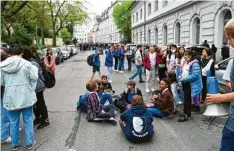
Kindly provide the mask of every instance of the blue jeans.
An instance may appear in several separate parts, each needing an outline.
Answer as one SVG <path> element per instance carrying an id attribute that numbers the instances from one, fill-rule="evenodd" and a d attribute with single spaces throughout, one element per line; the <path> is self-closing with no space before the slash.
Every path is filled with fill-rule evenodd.
<path id="1" fill-rule="evenodd" d="M 138 74 L 139 76 L 139 80 L 142 81 L 142 65 L 136 65 L 137 72 L 129 78 L 134 79 Z"/>
<path id="2" fill-rule="evenodd" d="M 10 123 L 8 115 L 8 111 L 3 107 L 3 101 L 2 99 L 0 100 L 1 106 L 1 141 L 5 141 L 10 135 Z"/>
<path id="3" fill-rule="evenodd" d="M 153 116 L 160 117 L 164 117 L 167 115 L 165 113 L 161 112 L 159 108 L 155 107 L 151 108 L 147 108 L 147 109 Z"/>
<path id="4" fill-rule="evenodd" d="M 107 100 L 109 102 L 109 104 L 113 104 L 112 96 L 111 93 L 107 92 L 103 92 L 101 98 L 99 99 L 101 99 L 100 101 L 102 108 Z"/>
<path id="5" fill-rule="evenodd" d="M 119 58 L 119 62 L 118 69 L 119 71 L 123 70 L 124 66 L 124 58 Z"/>
<path id="6" fill-rule="evenodd" d="M 29 107 L 29 108 L 22 109 L 20 110 L 8 111 L 8 113 L 10 121 L 10 132 L 12 139 L 12 146 L 16 146 L 19 145 L 19 130 L 20 114 L 22 113 L 24 123 L 25 135 L 25 141 L 26 145 L 29 145 L 34 143 L 34 137 L 33 120 L 33 107 Z"/>
<path id="7" fill-rule="evenodd" d="M 223 133 L 222 131 L 223 134 L 221 142 L 221 146 L 220 151 L 233 151 L 234 147 L 234 132 L 231 131 L 225 127 L 223 129 Z"/>

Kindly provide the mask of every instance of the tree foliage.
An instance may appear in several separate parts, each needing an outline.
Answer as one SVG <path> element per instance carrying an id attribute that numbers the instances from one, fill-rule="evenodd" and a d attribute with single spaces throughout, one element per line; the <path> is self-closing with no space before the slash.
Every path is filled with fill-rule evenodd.
<path id="1" fill-rule="evenodd" d="M 65 44 L 69 44 L 71 41 L 71 34 L 72 33 L 68 32 L 67 28 L 64 28 L 60 30 L 60 36 L 62 37 L 63 41 Z"/>
<path id="2" fill-rule="evenodd" d="M 126 42 L 131 42 L 131 10 L 128 8 L 132 5 L 133 1 L 131 0 L 129 1 L 124 1 L 120 3 L 119 3 L 114 7 L 113 14 L 112 13 L 114 21 L 116 25 L 119 30 L 120 33 L 123 34 L 124 38 Z"/>

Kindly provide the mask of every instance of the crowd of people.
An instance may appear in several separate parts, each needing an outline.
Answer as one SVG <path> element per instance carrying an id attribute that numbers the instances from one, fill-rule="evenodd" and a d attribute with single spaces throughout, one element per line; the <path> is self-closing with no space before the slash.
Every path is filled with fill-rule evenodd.
<path id="1" fill-rule="evenodd" d="M 101 64 L 99 55 L 103 54 L 102 48 L 99 48 L 94 55 L 93 60 L 93 71 L 91 79 L 86 85 L 87 89 L 92 95 L 82 95 L 87 98 L 82 100 L 77 108 L 86 108 L 87 116 L 87 121 L 106 121 L 116 125 L 115 115 L 115 111 L 120 111 L 121 114 L 119 123 L 121 128 L 127 139 L 133 142 L 145 142 L 151 140 L 154 133 L 152 122 L 153 120 L 152 116 L 164 118 L 169 118 L 177 111 L 182 113 L 178 118 L 178 122 L 186 122 L 191 116 L 191 112 L 200 112 L 200 107 L 206 103 L 210 104 L 215 103 L 230 101 L 234 98 L 233 93 L 225 94 L 208 94 L 207 80 L 211 77 L 215 77 L 215 62 L 213 54 L 215 52 L 205 44 L 202 52 L 202 56 L 198 56 L 193 49 L 186 49 L 182 46 L 171 44 L 168 48 L 164 50 L 156 46 L 146 46 L 148 53 L 143 53 L 141 44 L 137 46 L 137 50 L 134 56 L 136 68 L 136 72 L 131 76 L 123 93 L 119 95 L 114 95 L 114 93 L 110 93 L 112 90 L 111 83 L 113 82 L 111 74 L 113 69 L 117 72 L 123 73 L 124 69 L 124 60 L 125 56 L 133 56 L 124 45 L 109 44 L 105 53 L 105 64 L 107 71 L 107 76 L 101 76 L 100 68 Z M 221 150 L 232 150 L 234 142 L 233 106 L 232 102 L 230 109 L 230 116 L 224 128 L 221 146 Z M 234 80 L 233 78 L 234 70 L 233 60 L 231 60 L 224 76 L 227 87 L 233 91 Z M 226 36 L 233 48 L 234 45 L 234 20 L 230 20 L 225 27 Z M 136 85 L 134 79 L 139 75 L 139 83 L 145 83 L 147 93 L 152 92 L 150 97 L 144 101 L 141 91 Z M 93 81 L 93 76 L 98 71 L 101 80 Z M 158 73 L 159 85 L 159 89 L 155 88 L 156 82 L 156 73 Z M 143 68 L 146 70 L 146 81 L 144 81 L 142 76 Z M 131 59 L 128 59 L 128 70 L 131 71 Z M 108 93 L 103 88 L 108 84 Z M 179 110 L 178 106 L 183 106 L 183 111 Z M 104 97 L 107 93 L 109 97 Z M 215 45 L 211 46 L 214 50 Z M 114 98 L 114 100 L 106 98 Z"/>
<path id="2" fill-rule="evenodd" d="M 208 94 L 206 82 L 209 78 L 215 76 L 214 59 L 212 59 L 212 51 L 206 46 L 202 52 L 202 57 L 198 57 L 196 53 L 193 49 L 186 49 L 182 46 L 171 44 L 168 48 L 164 50 L 156 46 L 146 46 L 146 53 L 142 53 L 142 46 L 138 44 L 135 56 L 131 49 L 122 45 L 110 44 L 105 47 L 105 65 L 107 70 L 106 75 L 102 75 L 100 70 L 101 66 L 101 62 L 100 57 L 103 53 L 103 48 L 99 48 L 92 57 L 92 64 L 93 68 L 90 81 L 86 85 L 87 92 L 80 97 L 76 107 L 81 111 L 87 113 L 86 119 L 90 122 L 92 121 L 97 122 L 104 121 L 116 125 L 117 122 L 115 118 L 117 110 L 121 113 L 119 123 L 122 130 L 128 140 L 135 143 L 141 143 L 150 141 L 154 135 L 153 116 L 169 120 L 177 110 L 182 113 L 178 118 L 178 122 L 186 122 L 191 116 L 191 112 L 200 112 L 200 106 L 207 102 L 208 104 L 224 102 L 231 102 L 229 118 L 223 130 L 223 136 L 220 150 L 233 150 L 234 146 L 234 106 L 233 102 L 234 94 L 234 62 L 232 58 L 223 77 L 227 81 L 226 86 L 231 89 L 232 93 L 222 94 Z M 56 68 L 54 55 L 49 47 L 43 61 L 38 56 L 34 47 L 24 47 L 16 45 L 7 50 L 1 50 L 1 143 L 12 143 L 12 150 L 19 150 L 20 141 L 19 136 L 20 127 L 19 123 L 21 114 L 22 114 L 24 125 L 26 149 L 32 150 L 36 143 L 34 136 L 34 126 L 38 124 L 37 129 L 40 129 L 50 125 L 47 108 L 43 93 L 46 88 L 48 78 L 45 73 L 53 74 Z M 132 59 L 135 60 L 136 69 L 135 73 L 130 76 L 123 91 L 120 95 L 116 95 L 111 84 L 113 81 L 112 75 L 113 69 L 119 73 L 124 73 L 124 61 L 127 57 L 128 65 L 127 71 L 132 71 Z M 233 48 L 234 46 L 234 20 L 232 19 L 226 24 L 225 29 L 226 36 Z M 144 100 L 142 93 L 134 80 L 138 75 L 140 84 L 145 83 L 145 90 L 147 93 L 151 92 L 150 97 Z M 159 88 L 155 87 L 157 79 L 155 74 L 158 73 Z M 96 72 L 98 72 L 100 79 L 94 80 L 93 79 Z M 146 81 L 144 81 L 142 74 L 145 68 L 146 77 Z M 178 108 L 183 105 L 183 111 Z"/>
<path id="3" fill-rule="evenodd" d="M 45 101 L 43 92 L 45 91 L 46 87 L 46 78 L 44 75 L 45 70 L 47 70 L 53 74 L 56 68 L 55 61 L 55 57 L 54 57 L 51 49 L 49 47 L 43 61 L 39 57 L 36 52 L 36 48 L 32 46 L 30 48 L 17 45 L 11 46 L 9 50 L 1 49 L 1 65 L 0 63 L 1 71 L 1 136 L 1 143 L 12 143 L 12 150 L 19 150 L 20 142 L 19 138 L 20 124 L 20 117 L 22 113 L 24 125 L 25 137 L 26 149 L 31 150 L 35 146 L 36 142 L 34 138 L 34 126 L 38 125 L 36 129 L 41 129 L 49 125 L 50 125 L 47 107 Z"/>

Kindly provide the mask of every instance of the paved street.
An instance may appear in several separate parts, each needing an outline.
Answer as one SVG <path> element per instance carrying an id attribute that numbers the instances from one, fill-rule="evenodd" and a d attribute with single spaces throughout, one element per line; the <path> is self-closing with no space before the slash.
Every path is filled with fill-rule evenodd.
<path id="1" fill-rule="evenodd" d="M 127 141 L 122 133 L 120 128 L 118 125 L 114 126 L 106 123 L 97 123 L 87 122 L 83 113 L 79 114 L 76 110 L 76 103 L 79 96 L 85 92 L 85 83 L 89 80 L 91 69 L 91 67 L 87 65 L 86 61 L 87 55 L 92 52 L 84 52 L 86 53 L 81 53 L 67 60 L 63 63 L 57 66 L 56 74 L 57 82 L 55 87 L 45 91 L 45 98 L 49 112 L 49 117 L 51 125 L 41 130 L 35 130 L 35 136 L 37 144 L 34 150 L 41 151 L 66 151 L 70 148 L 79 151 L 158 151 L 214 151 L 219 150 L 222 128 L 224 126 L 217 124 L 213 124 L 210 126 L 204 122 L 204 116 L 197 114 L 193 114 L 192 119 L 184 123 L 177 123 L 177 115 L 174 115 L 173 119 L 166 119 L 154 118 L 154 126 L 155 134 L 153 139 L 150 143 L 142 144 L 133 144 Z M 120 93 L 124 90 L 126 82 L 130 73 L 118 74 L 114 72 L 113 77 L 114 82 L 112 85 L 118 95 Z M 21 133 L 21 151 L 25 149 L 23 130 Z M 144 92 L 144 99 L 147 99 L 148 96 L 145 92 L 144 84 L 138 84 L 138 87 Z M 2 151 L 9 151 L 12 146 L 3 144 L 2 147 Z M 105 69 L 102 61 L 102 70 L 104 73 Z M 102 60 L 105 58 L 102 55 Z M 116 118 L 119 119 L 119 114 Z"/>

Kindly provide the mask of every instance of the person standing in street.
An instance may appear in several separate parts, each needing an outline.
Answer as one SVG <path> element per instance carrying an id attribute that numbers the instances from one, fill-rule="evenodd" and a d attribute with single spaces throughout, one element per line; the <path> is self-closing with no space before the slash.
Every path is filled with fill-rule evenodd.
<path id="1" fill-rule="evenodd" d="M 132 55 L 133 57 L 133 52 L 129 46 L 127 48 L 126 56 L 128 64 L 128 71 L 131 71 L 132 65 L 132 57 L 133 59 Z"/>
<path id="2" fill-rule="evenodd" d="M 167 70 L 166 63 L 166 59 L 167 53 L 166 49 L 165 51 L 160 48 L 159 51 L 159 52 L 156 56 L 156 65 L 158 69 L 159 81 L 160 81 L 164 78 L 166 78 L 166 74 L 165 74 Z"/>
<path id="3" fill-rule="evenodd" d="M 3 98 L 4 90 L 4 86 L 1 85 L 1 101 L 0 99 L 1 107 L 1 143 L 11 143 L 12 141 L 10 135 L 10 123 L 8 115 L 8 111 L 3 107 Z M 1 49 L 0 48 L 1 52 L 1 62 L 2 62 L 8 58 L 8 56 L 5 50 Z"/>
<path id="4" fill-rule="evenodd" d="M 90 81 L 92 81 L 94 76 L 97 71 L 98 73 L 98 74 L 101 80 L 101 76 L 100 65 L 101 67 L 100 58 L 101 53 L 102 55 L 102 50 L 100 47 L 97 52 L 93 55 L 93 71 L 91 76 Z"/>
<path id="5" fill-rule="evenodd" d="M 216 61 L 216 57 L 217 47 L 213 44 L 212 43 L 212 48 L 211 49 L 212 53 L 212 57 L 214 61 Z"/>
<path id="6" fill-rule="evenodd" d="M 23 57 L 25 60 L 30 61 L 33 65 L 37 67 L 38 71 L 38 77 L 37 84 L 35 92 L 36 92 L 37 101 L 35 105 L 34 104 L 33 109 L 35 117 L 34 122 L 34 126 L 38 125 L 37 129 L 40 129 L 45 127 L 49 125 L 50 125 L 48 117 L 48 113 L 46 103 L 45 105 L 44 95 L 43 93 L 45 89 L 45 82 L 44 84 L 45 79 L 42 72 L 43 72 L 41 65 L 40 60 L 38 60 L 36 56 L 34 56 L 31 50 L 27 48 L 24 48 L 24 52 Z"/>
<path id="7" fill-rule="evenodd" d="M 234 98 L 234 59 L 232 59 L 232 65 L 231 69 L 226 70 L 226 72 L 229 72 L 231 83 L 231 93 L 221 94 L 207 94 L 207 100 L 208 104 L 213 104 L 225 102 L 231 102 L 229 112 L 229 117 L 223 129 L 222 136 L 220 151 L 232 151 L 234 147 Z M 225 33 L 226 37 L 229 41 L 232 48 L 234 48 L 234 19 L 231 19 L 225 26 Z"/>
<path id="8" fill-rule="evenodd" d="M 54 72 L 56 68 L 55 58 L 50 47 L 49 49 L 48 47 L 46 55 L 44 59 L 44 63 L 46 68 Z"/>
<path id="9" fill-rule="evenodd" d="M 210 49 L 206 48 L 204 48 L 202 54 L 202 58 L 200 62 L 202 69 L 202 83 L 203 81 L 202 97 L 200 103 L 200 105 L 204 105 L 206 99 L 207 89 L 206 82 L 207 84 L 206 80 L 207 82 L 207 77 L 214 76 L 215 76 L 215 67 L 214 69 L 215 64 L 214 60 L 211 57 L 212 54 Z"/>
<path id="10" fill-rule="evenodd" d="M 184 115 L 179 118 L 178 121 L 179 122 L 184 122 L 188 120 L 188 117 L 191 117 L 191 113 L 192 99 L 195 95 L 196 96 L 200 95 L 201 92 L 203 87 L 202 83 L 201 70 L 200 66 L 199 61 L 195 59 L 196 57 L 196 52 L 191 50 L 186 50 L 185 53 L 186 59 L 188 62 L 185 66 L 184 64 L 183 70 L 182 77 L 179 77 L 178 81 L 183 83 L 182 84 L 182 85 L 184 93 Z"/>
<path id="11" fill-rule="evenodd" d="M 156 59 L 157 55 L 155 51 L 153 46 L 152 45 L 149 49 L 149 53 L 145 55 L 144 64 L 144 65 L 146 69 L 146 92 L 149 93 L 151 89 L 152 92 L 153 91 L 155 90 L 154 85 L 155 85 L 156 69 Z"/>
<path id="12" fill-rule="evenodd" d="M 226 45 L 226 44 L 225 42 L 221 50 L 221 54 L 223 59 L 224 60 L 230 57 L 230 54 L 229 49 Z"/>
<path id="13" fill-rule="evenodd" d="M 113 49 L 113 45 L 108 45 L 107 48 L 105 61 L 105 65 L 107 69 L 107 74 L 108 82 L 110 83 L 114 82 L 111 80 L 111 75 L 113 71 L 113 54 L 112 53 Z"/>
<path id="14" fill-rule="evenodd" d="M 142 76 L 143 59 L 142 52 L 142 46 L 140 45 L 137 46 L 137 51 L 135 55 L 135 62 L 137 70 L 137 72 L 130 77 L 129 80 L 133 80 L 138 74 L 139 76 L 139 83 L 143 83 L 146 81 L 143 81 Z"/>
<path id="15" fill-rule="evenodd" d="M 1 71 L 1 83 L 5 88 L 3 99 L 3 106 L 8 110 L 8 114 L 10 121 L 10 132 L 12 139 L 12 150 L 15 151 L 19 149 L 20 142 L 19 141 L 19 130 L 20 114 L 22 113 L 24 123 L 25 137 L 26 149 L 31 150 L 37 142 L 34 140 L 33 119 L 33 106 L 37 100 L 35 91 L 36 85 L 38 78 L 38 69 L 33 65 L 29 62 L 22 58 L 23 52 L 22 47 L 17 46 L 10 48 L 10 51 L 12 56 L 8 58 L 4 61 L 0 63 Z"/>
<path id="16" fill-rule="evenodd" d="M 115 62 L 114 66 L 114 70 L 117 71 L 118 71 L 118 45 L 114 45 L 114 49 L 113 54 Z"/>
<path id="17" fill-rule="evenodd" d="M 124 51 L 124 46 L 123 45 L 121 46 L 120 44 L 118 51 L 119 56 L 118 54 L 119 58 L 119 62 L 118 69 L 119 73 L 124 73 L 123 69 L 124 71 L 124 60 L 125 56 Z"/>
<path id="18" fill-rule="evenodd" d="M 206 47 L 210 49 L 210 47 L 207 41 L 208 40 L 204 40 L 203 44 L 201 45 L 205 47 Z"/>
<path id="19" fill-rule="evenodd" d="M 167 61 L 167 68 L 168 72 L 171 71 L 175 71 L 176 67 L 176 60 L 177 46 L 175 44 L 171 44 L 170 46 L 169 53 L 168 53 L 166 61 Z"/>

